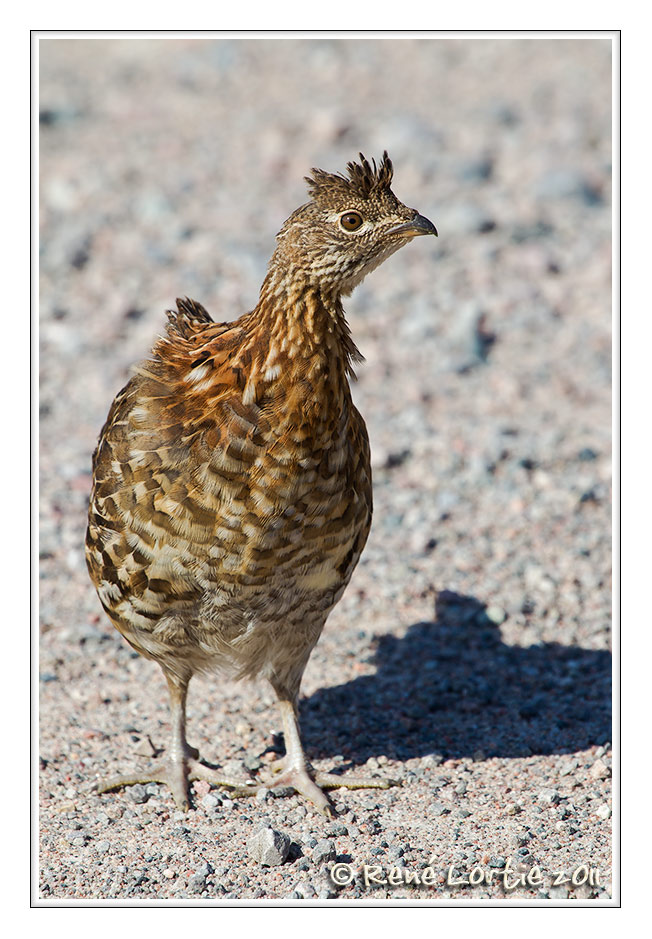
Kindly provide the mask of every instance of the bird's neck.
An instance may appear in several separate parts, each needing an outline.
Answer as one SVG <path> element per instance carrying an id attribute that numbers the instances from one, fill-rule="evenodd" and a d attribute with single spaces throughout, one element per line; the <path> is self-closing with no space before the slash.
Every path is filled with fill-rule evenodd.
<path id="1" fill-rule="evenodd" d="M 251 315 L 256 325 L 256 330 L 266 336 L 271 358 L 276 356 L 299 372 L 317 368 L 330 370 L 333 380 L 346 382 L 347 376 L 355 377 L 352 365 L 363 358 L 352 339 L 339 296 L 336 292 L 310 282 L 299 274 L 281 274 L 276 266 L 270 268 L 261 289 L 258 305 Z M 275 363 L 271 362 L 272 372 Z"/>

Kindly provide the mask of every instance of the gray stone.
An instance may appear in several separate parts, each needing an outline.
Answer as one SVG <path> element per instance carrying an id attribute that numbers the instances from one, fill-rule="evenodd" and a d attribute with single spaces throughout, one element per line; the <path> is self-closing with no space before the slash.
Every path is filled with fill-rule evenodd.
<path id="1" fill-rule="evenodd" d="M 271 828 L 262 828 L 249 839 L 248 850 L 251 857 L 260 864 L 264 866 L 281 866 L 287 858 L 290 846 L 290 840 L 287 835 Z"/>
<path id="2" fill-rule="evenodd" d="M 204 810 L 208 812 L 214 811 L 218 808 L 221 803 L 221 799 L 213 794 L 209 793 L 202 798 L 200 803 Z"/>
<path id="3" fill-rule="evenodd" d="M 550 788 L 542 788 L 538 795 L 538 801 L 546 805 L 556 805 L 560 800 L 560 795 L 558 791 Z"/>
<path id="4" fill-rule="evenodd" d="M 189 878 L 188 885 L 189 889 L 193 892 L 198 893 L 202 892 L 206 886 L 206 876 L 201 872 L 196 872 Z"/>
<path id="5" fill-rule="evenodd" d="M 563 777 L 569 775 L 577 769 L 578 765 L 578 761 L 574 759 L 570 759 L 572 760 L 567 760 L 562 763 L 559 770 L 559 775 Z"/>
<path id="6" fill-rule="evenodd" d="M 596 759 L 590 770 L 590 774 L 593 779 L 602 779 L 607 778 L 611 775 L 611 771 L 607 764 L 601 759 Z"/>
<path id="7" fill-rule="evenodd" d="M 128 796 L 133 803 L 139 804 L 147 802 L 149 795 L 144 785 L 140 784 L 136 784 L 127 788 Z"/>
<path id="8" fill-rule="evenodd" d="M 263 764 L 261 760 L 258 756 L 252 755 L 247 755 L 244 759 L 244 765 L 249 772 L 254 772 L 261 768 Z"/>
<path id="9" fill-rule="evenodd" d="M 439 753 L 432 753 L 428 754 L 421 758 L 420 764 L 422 768 L 435 767 L 439 765 L 443 762 L 443 755 Z"/>
<path id="10" fill-rule="evenodd" d="M 85 831 L 76 830 L 67 833 L 65 837 L 68 842 L 74 845 L 80 846 L 85 844 L 89 840 L 89 836 Z"/>
<path id="11" fill-rule="evenodd" d="M 337 859 L 336 858 L 336 852 L 334 843 L 328 839 L 319 840 L 312 851 L 312 859 L 315 864 L 320 864 Z"/>
<path id="12" fill-rule="evenodd" d="M 489 862 L 489 868 L 501 869 L 506 866 L 506 859 L 502 856 L 491 856 Z"/>
<path id="13" fill-rule="evenodd" d="M 525 846 L 531 841 L 533 840 L 533 836 L 529 830 L 525 828 L 518 830 L 513 836 L 515 843 L 521 846 Z"/>
<path id="14" fill-rule="evenodd" d="M 300 882 L 295 885 L 294 894 L 297 898 L 310 899 L 317 897 L 317 892 L 314 886 L 311 882 Z"/>
<path id="15" fill-rule="evenodd" d="M 317 896 L 321 899 L 332 899 L 338 896 L 335 886 L 329 878 L 319 878 L 314 881 L 314 886 L 317 892 Z"/>
<path id="16" fill-rule="evenodd" d="M 447 806 L 439 802 L 435 802 L 430 806 L 429 813 L 431 815 L 437 817 L 450 813 L 450 808 Z"/>

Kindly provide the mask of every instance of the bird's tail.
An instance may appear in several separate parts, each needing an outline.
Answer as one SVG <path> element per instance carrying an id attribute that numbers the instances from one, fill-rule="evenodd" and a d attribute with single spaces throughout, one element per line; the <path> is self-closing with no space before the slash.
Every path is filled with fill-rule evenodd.
<path id="1" fill-rule="evenodd" d="M 177 310 L 167 310 L 168 322 L 168 333 L 175 333 L 185 338 L 189 338 L 194 335 L 207 325 L 214 322 L 211 316 L 202 305 L 198 302 L 186 297 L 185 299 L 177 298 L 176 302 Z"/>

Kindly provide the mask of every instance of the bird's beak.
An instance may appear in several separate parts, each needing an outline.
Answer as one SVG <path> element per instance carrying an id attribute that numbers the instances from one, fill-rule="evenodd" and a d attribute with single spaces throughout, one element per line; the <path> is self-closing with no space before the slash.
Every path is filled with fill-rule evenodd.
<path id="1" fill-rule="evenodd" d="M 431 235 L 438 236 L 437 230 L 434 224 L 429 220 L 423 216 L 417 213 L 412 219 L 404 223 L 398 225 L 391 229 L 388 234 L 399 234 L 409 237 L 421 235 Z"/>

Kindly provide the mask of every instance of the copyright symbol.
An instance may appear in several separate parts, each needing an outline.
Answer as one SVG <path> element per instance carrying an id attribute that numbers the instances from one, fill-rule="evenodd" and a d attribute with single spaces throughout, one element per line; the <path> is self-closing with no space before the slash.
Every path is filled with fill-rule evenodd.
<path id="1" fill-rule="evenodd" d="M 354 878 L 354 872 L 351 864 L 344 863 L 334 863 L 330 870 L 330 877 L 333 883 L 339 886 L 344 886 L 350 884 Z"/>

